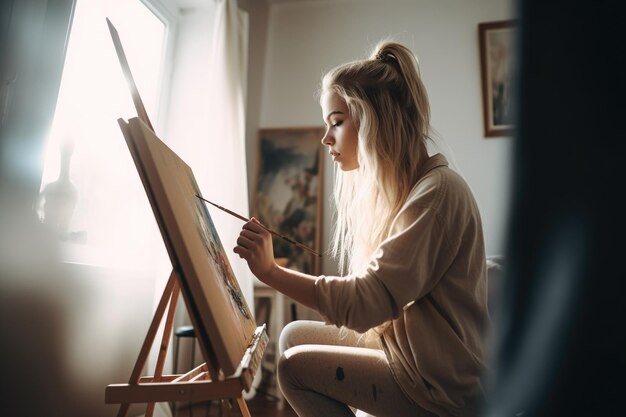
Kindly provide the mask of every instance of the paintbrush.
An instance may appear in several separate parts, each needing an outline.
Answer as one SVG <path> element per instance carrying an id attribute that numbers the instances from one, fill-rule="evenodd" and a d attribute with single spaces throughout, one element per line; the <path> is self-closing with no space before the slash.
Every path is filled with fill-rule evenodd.
<path id="1" fill-rule="evenodd" d="M 292 244 L 313 254 L 321 258 L 321 254 L 306 246 L 282 234 L 272 230 L 259 223 L 260 227 L 266 230 L 272 234 L 285 240 Z M 251 220 L 237 213 L 225 208 L 210 201 L 196 194 L 196 197 L 205 202 L 210 204 L 219 209 L 237 218 L 246 222 Z"/>

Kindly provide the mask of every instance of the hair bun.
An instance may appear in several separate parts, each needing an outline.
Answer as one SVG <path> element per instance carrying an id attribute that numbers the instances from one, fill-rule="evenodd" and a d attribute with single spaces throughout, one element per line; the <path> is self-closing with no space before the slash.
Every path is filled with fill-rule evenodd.
<path id="1" fill-rule="evenodd" d="M 390 60 L 396 60 L 396 58 L 391 51 L 383 49 L 380 49 L 376 54 L 374 58 L 385 63 L 388 63 L 392 61 Z"/>

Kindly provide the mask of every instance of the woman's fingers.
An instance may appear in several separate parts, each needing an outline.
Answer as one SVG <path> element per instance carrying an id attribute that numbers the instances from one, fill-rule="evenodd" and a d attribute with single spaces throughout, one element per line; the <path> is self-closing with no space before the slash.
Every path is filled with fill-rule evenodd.
<path id="1" fill-rule="evenodd" d="M 247 260 L 250 256 L 250 251 L 244 247 L 240 245 L 237 245 L 233 250 L 240 258 L 245 259 Z"/>
<path id="2" fill-rule="evenodd" d="M 253 246 L 254 242 L 252 240 L 240 235 L 236 242 L 238 246 L 241 246 L 242 248 L 249 249 Z"/>
<path id="3" fill-rule="evenodd" d="M 263 244 L 263 236 L 260 234 L 265 230 L 261 228 L 258 231 L 252 230 L 246 228 L 247 224 L 245 224 L 236 242 L 238 246 L 249 251 Z M 257 226 L 256 224 L 252 226 Z"/>
<path id="4" fill-rule="evenodd" d="M 245 229 L 241 229 L 243 230 L 240 233 L 240 237 L 243 237 L 252 241 L 258 241 L 262 239 L 262 237 L 259 233 Z"/>
<path id="5" fill-rule="evenodd" d="M 266 229 L 263 226 L 257 219 L 253 217 L 250 221 L 244 224 L 243 229 L 249 230 L 253 232 L 261 234 L 268 233 Z"/>
<path id="6" fill-rule="evenodd" d="M 268 273 L 275 265 L 272 244 L 272 238 L 270 233 L 254 218 L 244 224 L 237 240 L 237 245 L 234 250 L 241 258 L 245 259 L 252 273 L 260 279 Z"/>

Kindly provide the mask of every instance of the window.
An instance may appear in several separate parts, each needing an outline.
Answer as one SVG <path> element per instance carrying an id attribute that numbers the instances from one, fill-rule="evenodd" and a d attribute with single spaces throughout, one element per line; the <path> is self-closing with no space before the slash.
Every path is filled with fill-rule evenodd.
<path id="1" fill-rule="evenodd" d="M 118 125 L 116 119 L 136 117 L 136 113 L 112 43 L 105 19 L 109 18 L 118 30 L 134 77 L 151 121 L 155 128 L 159 125 L 158 114 L 167 25 L 139 0 L 77 0 L 56 110 L 46 147 L 38 213 L 42 222 L 53 230 L 63 242 L 63 260 L 70 262 L 120 266 L 145 269 L 155 257 L 155 250 L 163 252 L 162 258 L 167 259 L 150 206 Z"/>

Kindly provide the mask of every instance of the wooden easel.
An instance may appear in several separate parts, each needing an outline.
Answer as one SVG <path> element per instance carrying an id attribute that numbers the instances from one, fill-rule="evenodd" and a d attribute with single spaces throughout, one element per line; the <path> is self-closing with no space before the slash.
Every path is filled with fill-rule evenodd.
<path id="1" fill-rule="evenodd" d="M 192 402 L 214 400 L 235 399 L 244 417 L 251 417 L 246 403 L 242 396 L 242 391 L 250 389 L 256 368 L 257 370 L 268 342 L 265 324 L 258 327 L 247 350 L 244 355 L 238 368 L 232 376 L 224 377 L 215 366 L 215 357 L 209 352 L 202 352 L 210 357 L 206 362 L 184 374 L 162 375 L 173 324 L 174 314 L 180 290 L 177 274 L 174 270 L 171 274 L 157 308 L 129 380 L 128 384 L 109 384 L 105 391 L 105 404 L 121 404 L 117 416 L 125 417 L 131 403 L 147 403 L 145 417 L 153 416 L 154 402 Z M 153 376 L 141 376 L 150 351 L 166 310 L 167 314 L 155 370 Z"/>
<path id="2" fill-rule="evenodd" d="M 265 324 L 257 327 L 252 335 L 247 347 L 237 368 L 231 376 L 224 376 L 210 341 L 201 341 L 202 353 L 206 362 L 184 374 L 162 375 L 172 330 L 175 310 L 182 283 L 180 273 L 175 265 L 164 290 L 129 380 L 128 384 L 110 384 L 105 389 L 105 404 L 120 404 L 118 417 L 125 417 L 132 403 L 147 403 L 146 417 L 153 416 L 155 402 L 191 402 L 215 400 L 235 399 L 244 417 L 251 417 L 242 393 L 250 389 L 254 375 L 260 363 L 268 342 Z M 140 120 L 153 132 L 154 132 L 134 81 L 116 29 L 108 19 L 106 20 L 124 75 L 129 85 L 132 98 Z M 149 354 L 166 312 L 165 322 L 155 370 L 153 376 L 142 376 Z M 195 328 L 198 320 L 192 314 L 191 318 Z M 173 250 L 166 238 L 165 243 L 169 251 Z M 187 305 L 189 313 L 194 310 Z"/>

